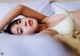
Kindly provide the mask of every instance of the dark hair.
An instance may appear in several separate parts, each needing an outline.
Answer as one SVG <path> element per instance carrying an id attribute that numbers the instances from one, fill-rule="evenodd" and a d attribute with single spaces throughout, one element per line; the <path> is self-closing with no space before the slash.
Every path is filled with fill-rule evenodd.
<path id="1" fill-rule="evenodd" d="M 20 20 L 18 19 L 16 20 L 15 20 L 11 22 L 10 23 L 6 28 L 4 31 L 5 32 L 10 34 L 14 34 L 11 32 L 11 26 L 15 24 L 14 23 L 18 20 Z"/>

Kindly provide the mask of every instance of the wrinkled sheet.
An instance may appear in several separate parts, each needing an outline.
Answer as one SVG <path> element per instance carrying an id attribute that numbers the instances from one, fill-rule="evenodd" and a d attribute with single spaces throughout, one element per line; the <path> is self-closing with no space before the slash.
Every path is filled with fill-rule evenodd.
<path id="1" fill-rule="evenodd" d="M 67 50 L 60 44 L 51 38 L 50 37 L 52 36 L 48 35 L 44 35 L 40 34 L 32 35 L 23 36 L 13 35 L 6 34 L 6 36 L 9 36 L 7 38 L 5 37 L 0 38 L 0 52 L 3 52 L 4 54 L 4 56 L 68 56 L 69 54 Z"/>

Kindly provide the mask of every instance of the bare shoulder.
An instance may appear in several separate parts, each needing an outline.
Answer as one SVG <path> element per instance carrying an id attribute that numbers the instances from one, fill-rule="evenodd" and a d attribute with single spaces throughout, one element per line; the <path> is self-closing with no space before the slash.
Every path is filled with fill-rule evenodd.
<path id="1" fill-rule="evenodd" d="M 71 11 L 72 14 L 75 20 L 78 19 L 76 20 L 80 20 L 80 10 L 75 10 L 77 11 Z"/>
<path id="2" fill-rule="evenodd" d="M 73 13 L 80 13 L 80 10 L 76 10 L 74 11 L 70 11 Z"/>

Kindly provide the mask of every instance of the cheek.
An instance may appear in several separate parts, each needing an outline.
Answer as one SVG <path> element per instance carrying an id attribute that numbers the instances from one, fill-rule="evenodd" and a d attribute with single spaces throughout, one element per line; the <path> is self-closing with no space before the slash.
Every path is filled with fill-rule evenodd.
<path id="1" fill-rule="evenodd" d="M 36 28 L 27 27 L 29 28 L 25 27 L 23 29 L 23 34 L 30 34 L 35 32 L 36 30 Z"/>

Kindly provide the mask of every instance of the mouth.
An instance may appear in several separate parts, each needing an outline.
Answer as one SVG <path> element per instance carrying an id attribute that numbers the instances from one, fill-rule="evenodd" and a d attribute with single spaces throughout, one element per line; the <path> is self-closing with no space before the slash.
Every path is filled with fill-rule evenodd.
<path id="1" fill-rule="evenodd" d="M 33 24 L 33 21 L 31 20 L 28 21 L 30 26 L 34 25 Z"/>

